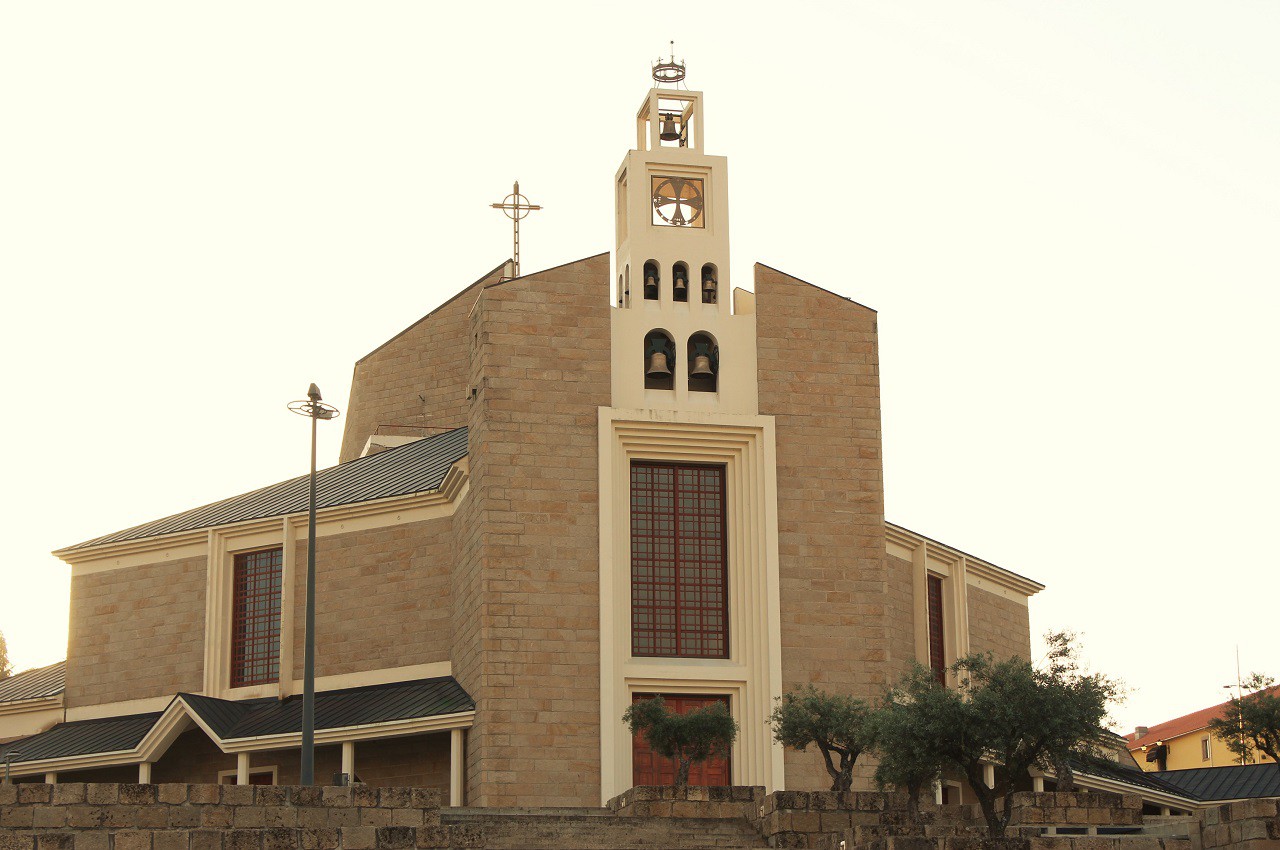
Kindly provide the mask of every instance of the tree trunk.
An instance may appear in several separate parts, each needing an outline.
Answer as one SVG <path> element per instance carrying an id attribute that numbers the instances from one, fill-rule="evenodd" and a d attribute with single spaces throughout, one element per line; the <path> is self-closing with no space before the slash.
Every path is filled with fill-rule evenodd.
<path id="1" fill-rule="evenodd" d="M 1073 792 L 1075 788 L 1074 775 L 1069 763 L 1064 759 L 1060 759 L 1055 761 L 1054 765 L 1056 790 L 1062 792 Z"/>
<path id="2" fill-rule="evenodd" d="M 919 823 L 919 796 L 921 789 L 923 783 L 917 781 L 905 784 L 905 790 L 907 794 L 907 817 L 909 822 L 914 823 Z"/>
<path id="3" fill-rule="evenodd" d="M 833 748 L 819 744 L 819 748 L 823 756 L 827 771 L 832 778 L 831 790 L 837 792 L 846 792 L 851 790 L 853 766 L 856 762 L 857 754 L 847 750 Z M 831 755 L 833 751 L 838 753 L 840 763 L 837 769 Z"/>
<path id="4" fill-rule="evenodd" d="M 678 787 L 683 787 L 688 785 L 692 760 L 687 757 L 681 755 L 676 758 L 677 766 L 674 784 Z"/>
<path id="5" fill-rule="evenodd" d="M 984 780 L 982 765 L 978 765 L 975 769 L 966 768 L 965 772 L 968 783 L 978 800 L 980 808 L 988 827 L 989 835 L 993 838 L 1000 838 L 1004 836 L 1009 818 L 1008 813 L 1002 821 L 995 808 L 996 794 L 995 790 L 987 787 Z M 1011 805 L 1011 795 L 1006 795 L 1006 809 Z"/>

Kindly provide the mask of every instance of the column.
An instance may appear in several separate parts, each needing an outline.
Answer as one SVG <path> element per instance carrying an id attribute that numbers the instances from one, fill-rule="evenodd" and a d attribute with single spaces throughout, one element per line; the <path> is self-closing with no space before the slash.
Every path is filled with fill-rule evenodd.
<path id="1" fill-rule="evenodd" d="M 455 807 L 462 806 L 464 801 L 463 769 L 464 759 L 464 729 L 458 728 L 450 731 L 450 786 L 449 805 Z"/>
<path id="2" fill-rule="evenodd" d="M 44 784 L 57 784 L 57 772 L 47 772 L 44 776 Z"/>
<path id="3" fill-rule="evenodd" d="M 138 766 L 139 770 L 138 780 L 139 784 L 151 784 L 152 762 L 140 762 Z"/>
<path id="4" fill-rule="evenodd" d="M 246 752 L 237 753 L 236 784 L 241 785 L 249 785 L 250 753 Z"/>
<path id="5" fill-rule="evenodd" d="M 346 783 L 350 784 L 355 781 L 355 741 L 343 741 L 341 747 L 341 763 L 340 772 L 346 775 Z"/>
<path id="6" fill-rule="evenodd" d="M 1043 776 L 1034 776 L 1032 780 L 1033 782 L 1033 792 L 1044 792 L 1045 789 Z"/>
<path id="7" fill-rule="evenodd" d="M 983 764 L 983 783 L 989 788 L 994 788 L 995 782 L 995 772 L 994 765 L 990 764 Z"/>
<path id="8" fill-rule="evenodd" d="M 940 780 L 933 783 L 933 788 L 935 804 L 940 806 L 943 805 L 944 798 L 943 791 L 943 786 Z"/>

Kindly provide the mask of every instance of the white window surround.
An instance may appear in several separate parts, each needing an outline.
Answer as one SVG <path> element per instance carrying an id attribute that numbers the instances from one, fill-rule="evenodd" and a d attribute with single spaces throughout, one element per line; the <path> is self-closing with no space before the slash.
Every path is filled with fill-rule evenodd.
<path id="1" fill-rule="evenodd" d="M 604 801 L 632 786 L 631 736 L 620 719 L 633 694 L 652 692 L 729 695 L 731 710 L 743 730 L 732 753 L 734 783 L 763 785 L 771 790 L 784 787 L 782 748 L 773 742 L 765 725 L 774 698 L 781 695 L 781 667 L 774 419 L 766 416 L 684 412 L 677 423 L 672 412 L 605 408 L 599 410 L 601 669 L 601 796 Z M 725 466 L 729 623 L 729 659 L 631 657 L 630 507 L 630 463 L 634 460 L 721 464 Z"/>
<path id="2" fill-rule="evenodd" d="M 271 785 L 278 784 L 278 765 L 271 765 L 269 766 L 258 766 L 250 767 L 247 772 L 247 776 L 270 774 L 271 778 Z M 227 779 L 238 780 L 238 769 L 231 769 L 229 770 L 223 770 L 218 772 L 218 784 L 238 784 L 235 782 L 226 782 Z"/>

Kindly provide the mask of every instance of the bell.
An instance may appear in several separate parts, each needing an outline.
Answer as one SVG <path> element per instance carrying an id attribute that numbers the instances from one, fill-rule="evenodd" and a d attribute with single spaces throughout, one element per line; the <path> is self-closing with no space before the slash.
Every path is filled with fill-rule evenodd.
<path id="1" fill-rule="evenodd" d="M 674 288 L 675 300 L 682 301 L 687 300 L 687 280 L 685 275 L 681 272 L 677 271 L 674 278 Z"/>
<path id="2" fill-rule="evenodd" d="M 691 376 L 713 376 L 714 372 L 712 370 L 709 356 L 705 354 L 697 354 L 694 358 L 691 372 Z"/>
<path id="3" fill-rule="evenodd" d="M 681 134 L 677 127 L 674 114 L 667 113 L 662 116 L 660 139 L 664 141 L 676 141 L 680 139 Z"/>
<path id="4" fill-rule="evenodd" d="M 644 287 L 646 299 L 656 299 L 658 296 L 658 289 L 655 276 L 651 275 L 647 275 L 645 278 Z"/>
<path id="5" fill-rule="evenodd" d="M 657 351 L 652 353 L 649 366 L 646 371 L 646 376 L 670 376 L 672 373 L 668 366 L 666 353 L 661 351 Z"/>
<path id="6" fill-rule="evenodd" d="M 704 303 L 715 303 L 717 292 L 716 282 L 710 277 L 706 277 L 703 281 L 702 292 L 703 290 L 703 299 Z"/>

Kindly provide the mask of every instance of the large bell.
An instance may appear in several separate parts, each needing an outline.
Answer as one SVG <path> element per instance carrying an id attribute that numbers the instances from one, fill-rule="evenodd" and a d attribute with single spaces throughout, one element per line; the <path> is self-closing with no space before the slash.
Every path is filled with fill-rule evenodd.
<path id="1" fill-rule="evenodd" d="M 714 375 L 709 356 L 705 354 L 696 354 L 693 360 L 691 376 L 697 377 Z"/>
<path id="2" fill-rule="evenodd" d="M 658 299 L 658 287 L 656 277 L 652 275 L 646 275 L 644 283 L 644 295 L 646 299 Z"/>
<path id="3" fill-rule="evenodd" d="M 683 301 L 687 300 L 687 275 L 681 270 L 676 270 L 674 277 L 674 292 L 675 300 L 679 301 Z"/>
<path id="4" fill-rule="evenodd" d="M 661 351 L 654 351 L 651 356 L 649 365 L 646 371 L 646 376 L 670 376 L 672 373 L 668 365 L 666 353 Z"/>
<path id="5" fill-rule="evenodd" d="M 681 138 L 681 134 L 677 127 L 676 118 L 674 114 L 667 113 L 662 116 L 660 139 L 664 141 L 676 141 Z"/>
<path id="6" fill-rule="evenodd" d="M 707 275 L 703 277 L 702 287 L 703 299 L 704 303 L 716 303 L 717 287 L 716 282 L 712 276 Z"/>

